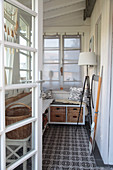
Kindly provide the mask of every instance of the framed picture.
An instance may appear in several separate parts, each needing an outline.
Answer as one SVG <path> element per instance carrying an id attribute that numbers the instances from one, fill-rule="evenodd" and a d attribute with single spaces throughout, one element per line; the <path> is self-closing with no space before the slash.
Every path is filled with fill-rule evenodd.
<path id="1" fill-rule="evenodd" d="M 89 52 L 94 52 L 94 36 L 92 36 L 89 43 Z"/>

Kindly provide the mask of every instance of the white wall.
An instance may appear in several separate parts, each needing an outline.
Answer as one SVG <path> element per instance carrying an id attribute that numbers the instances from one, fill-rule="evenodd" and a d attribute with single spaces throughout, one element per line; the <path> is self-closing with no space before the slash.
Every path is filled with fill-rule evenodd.
<path id="1" fill-rule="evenodd" d="M 111 58 L 109 54 L 110 49 L 109 48 L 109 38 L 110 34 L 109 32 L 110 6 L 110 0 L 97 0 L 96 3 L 96 4 L 91 17 L 91 28 L 90 37 L 94 35 L 94 52 L 95 50 L 95 36 L 96 36 L 95 32 L 96 24 L 100 16 L 101 16 L 101 65 L 103 65 L 103 74 L 102 83 L 101 94 L 101 98 L 100 102 L 101 104 L 99 110 L 98 124 L 97 129 L 96 138 L 97 144 L 99 148 L 101 155 L 105 164 L 108 164 L 108 140 L 109 136 L 108 132 L 109 128 L 109 113 L 110 95 L 110 68 L 109 66 L 111 62 Z M 96 96 L 95 99 L 96 101 Z M 91 72 L 90 73 L 91 75 Z"/>
<path id="2" fill-rule="evenodd" d="M 112 59 L 111 64 L 111 100 L 110 107 L 110 111 L 109 124 L 110 122 L 109 131 L 109 164 L 112 165 L 113 165 L 113 103 L 112 105 L 113 101 L 113 87 L 112 89 L 113 85 L 113 0 L 111 0 L 111 6 L 110 4 L 111 8 L 111 37 L 110 35 L 111 39 L 111 48 L 112 46 L 111 55 L 111 61 Z"/>
<path id="3" fill-rule="evenodd" d="M 60 100 L 65 99 L 65 100 L 69 98 L 70 92 L 64 91 L 65 90 L 62 90 L 58 91 L 52 91 L 52 95 L 53 99 L 59 100 L 58 99 Z"/>

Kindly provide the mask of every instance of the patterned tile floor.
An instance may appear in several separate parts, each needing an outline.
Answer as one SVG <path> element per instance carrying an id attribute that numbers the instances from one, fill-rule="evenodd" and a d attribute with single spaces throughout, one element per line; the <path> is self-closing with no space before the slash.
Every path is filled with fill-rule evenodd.
<path id="1" fill-rule="evenodd" d="M 49 126 L 46 130 L 43 136 L 43 170 L 110 170 L 113 168 L 107 167 L 97 167 L 96 162 L 93 155 L 91 156 L 90 157 L 89 150 L 89 140 L 86 128 L 84 127 L 86 126 L 79 126 L 77 132 L 75 134 L 76 126 L 55 125 L 54 125 L 49 125 Z"/>

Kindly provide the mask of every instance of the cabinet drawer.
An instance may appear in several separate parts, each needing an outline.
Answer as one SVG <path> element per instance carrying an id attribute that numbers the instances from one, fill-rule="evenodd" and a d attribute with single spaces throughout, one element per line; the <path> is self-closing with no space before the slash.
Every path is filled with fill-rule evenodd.
<path id="1" fill-rule="evenodd" d="M 56 106 L 52 106 L 51 105 L 50 110 L 58 113 L 63 112 L 67 111 L 66 110 L 66 107 Z"/>
<path id="2" fill-rule="evenodd" d="M 51 106 L 50 109 L 50 121 L 53 122 L 65 122 L 66 120 L 66 108 L 65 107 L 61 107 Z"/>
<path id="3" fill-rule="evenodd" d="M 68 113 L 79 113 L 80 107 L 68 107 L 67 110 Z M 83 108 L 81 108 L 81 116 L 83 113 Z"/>
<path id="4" fill-rule="evenodd" d="M 67 110 L 67 122 L 77 122 L 79 113 L 79 109 L 80 109 L 79 107 L 68 107 Z M 82 109 L 81 107 L 81 112 L 79 120 L 80 123 L 83 123 L 83 107 Z"/>

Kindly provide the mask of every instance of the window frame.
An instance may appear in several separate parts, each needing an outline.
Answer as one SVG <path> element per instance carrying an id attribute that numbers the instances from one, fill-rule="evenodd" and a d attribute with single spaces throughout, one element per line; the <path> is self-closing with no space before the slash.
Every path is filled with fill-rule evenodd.
<path id="1" fill-rule="evenodd" d="M 49 35 L 44 35 L 43 38 L 43 44 L 44 44 L 44 40 L 47 39 L 59 39 L 59 47 L 58 48 L 54 47 L 44 47 L 44 45 L 43 46 L 43 68 L 44 66 L 44 65 L 48 64 L 52 65 L 57 64 L 58 66 L 58 70 L 61 70 L 60 69 L 60 57 L 61 59 L 60 52 L 60 36 L 58 35 L 51 35 L 47 36 Z M 52 63 L 53 62 L 48 63 L 50 62 L 44 62 L 44 52 L 47 51 L 58 51 L 59 55 L 58 62 L 54 62 Z M 52 83 L 56 82 L 57 83 L 58 83 L 60 87 L 60 72 L 58 71 L 58 80 L 51 80 Z M 50 80 L 43 79 L 48 83 L 50 83 Z"/>
<path id="2" fill-rule="evenodd" d="M 63 62 L 65 61 L 64 56 L 64 52 L 67 51 L 78 51 L 78 49 L 81 53 L 81 35 L 77 35 L 73 34 L 71 35 L 67 35 L 61 34 L 60 36 L 59 34 L 60 46 L 60 50 L 59 48 L 60 52 L 59 50 L 60 54 L 59 63 L 58 62 L 60 69 L 59 67 L 59 77 L 60 85 L 59 89 L 61 87 L 65 88 L 65 85 L 64 84 L 68 82 L 68 83 L 72 83 L 70 82 L 75 83 L 73 82 L 77 83 L 75 82 L 80 83 L 78 82 L 82 83 L 82 79 L 81 81 L 76 81 L 78 80 L 72 81 L 73 80 L 69 81 L 64 81 L 64 69 L 64 65 L 69 64 L 77 64 L 78 66 L 78 61 L 76 60 L 77 61 L 73 60 L 65 60 L 70 62 L 68 63 Z M 74 48 L 68 47 L 64 47 L 64 41 L 65 37 L 68 38 L 78 38 L 80 41 L 80 48 L 72 47 Z M 52 37 L 53 38 L 58 35 L 44 35 L 43 38 L 44 41 L 45 37 L 49 38 L 48 39 Z M 54 64 L 56 63 L 51 63 L 53 62 L 49 63 L 50 62 L 46 63 L 44 61 L 44 53 L 43 55 L 43 67 L 45 63 L 46 64 Z M 60 68 L 62 68 L 63 68 L 63 76 L 61 73 Z M 53 48 L 49 48 L 46 50 L 51 50 L 52 52 Z M 46 82 L 50 82 L 48 80 L 44 79 Z M 45 47 L 43 50 L 43 52 L 45 51 Z M 54 80 L 51 81 L 54 83 Z"/>
<path id="3" fill-rule="evenodd" d="M 64 65 L 72 64 L 73 65 L 74 64 L 78 65 L 78 62 L 74 62 L 74 60 L 66 60 L 66 61 L 73 61 L 72 63 L 70 62 L 69 63 L 65 63 L 64 61 L 65 61 L 64 59 L 64 53 L 65 51 L 78 51 L 79 50 L 81 52 L 81 35 L 63 35 L 63 85 L 64 85 L 64 83 L 71 83 L 71 82 L 74 83 L 75 82 L 76 83 L 76 81 L 79 82 L 79 81 L 76 80 L 74 81 L 71 80 L 69 81 L 67 80 L 67 81 L 64 80 Z M 68 39 L 70 38 L 71 39 L 71 38 L 76 38 L 80 40 L 80 48 L 77 48 L 75 47 L 75 48 L 73 47 L 71 48 L 71 47 L 64 47 L 64 41 L 66 37 Z M 80 73 L 80 74 L 82 74 Z M 79 66 L 80 67 L 80 66 Z M 81 82 L 81 81 L 80 82 Z"/>

